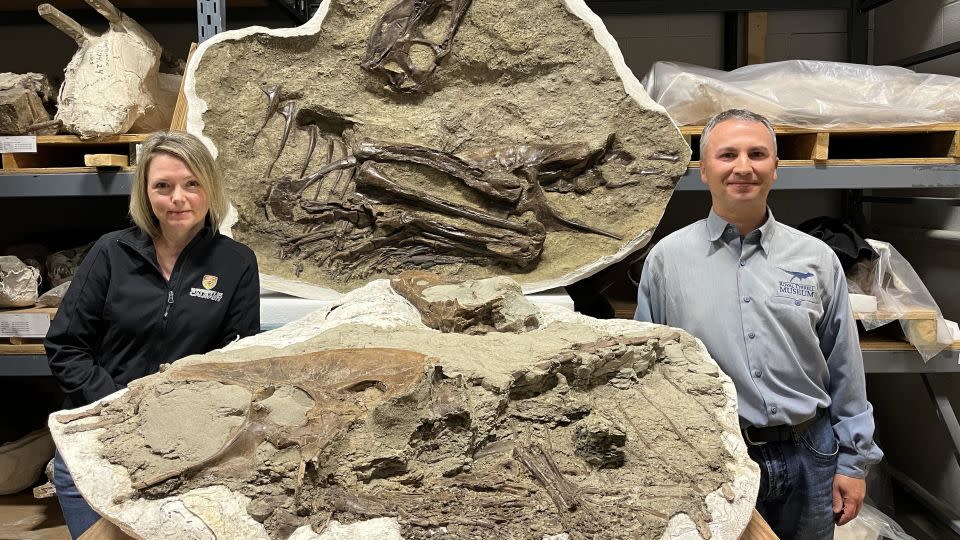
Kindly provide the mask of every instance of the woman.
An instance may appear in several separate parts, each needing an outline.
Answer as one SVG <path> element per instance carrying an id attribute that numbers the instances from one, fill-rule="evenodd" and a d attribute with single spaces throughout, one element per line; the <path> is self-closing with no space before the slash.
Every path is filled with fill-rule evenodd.
<path id="1" fill-rule="evenodd" d="M 128 208 L 135 226 L 102 236 L 83 260 L 44 341 L 51 370 L 66 396 L 65 409 L 91 403 L 122 388 L 134 380 L 159 371 L 159 366 L 189 355 L 204 353 L 259 331 L 259 286 L 257 260 L 250 249 L 217 232 L 228 208 L 220 172 L 206 147 L 195 137 L 183 132 L 161 132 L 150 135 L 143 144 Z M 81 498 L 58 451 L 55 457 L 54 485 L 71 535 L 76 539 L 100 517 Z"/>

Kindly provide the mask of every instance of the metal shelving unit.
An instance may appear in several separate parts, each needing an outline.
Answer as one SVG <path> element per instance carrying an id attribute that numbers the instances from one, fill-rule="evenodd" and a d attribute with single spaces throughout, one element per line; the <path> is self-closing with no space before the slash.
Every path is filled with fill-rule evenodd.
<path id="1" fill-rule="evenodd" d="M 27 197 L 87 197 L 110 196 L 129 196 L 133 181 L 133 172 L 90 172 L 88 173 L 42 174 L 32 174 L 22 175 L 6 174 L 0 175 L 0 198 Z"/>
<path id="2" fill-rule="evenodd" d="M 778 171 L 777 190 L 926 188 L 941 188 L 960 187 L 960 165 L 840 165 L 836 166 L 782 166 Z M 0 175 L 0 198 L 21 197 L 66 197 L 125 196 L 129 195 L 133 179 L 132 173 L 125 172 L 103 173 L 92 173 L 9 175 Z M 681 178 L 675 189 L 682 191 L 706 190 L 699 177 L 699 168 L 691 166 Z"/>

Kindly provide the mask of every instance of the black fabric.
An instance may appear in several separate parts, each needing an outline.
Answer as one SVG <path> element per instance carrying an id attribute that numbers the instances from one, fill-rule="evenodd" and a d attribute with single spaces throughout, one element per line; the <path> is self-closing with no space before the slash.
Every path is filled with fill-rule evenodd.
<path id="1" fill-rule="evenodd" d="M 106 234 L 97 241 L 81 264 L 46 336 L 45 345 L 51 371 L 66 395 L 65 407 L 71 408 L 95 401 L 125 386 L 132 381 L 158 371 L 160 365 L 193 354 L 201 354 L 223 346 L 237 338 L 257 334 L 260 324 L 258 267 L 255 256 L 249 248 L 219 233 L 211 235 L 208 225 L 182 251 L 167 283 L 160 271 L 152 239 L 135 227 Z"/>
<path id="2" fill-rule="evenodd" d="M 797 228 L 802 231 L 821 240 L 831 247 L 838 257 L 844 270 L 848 270 L 856 263 L 863 260 L 870 261 L 875 260 L 880 257 L 861 236 L 850 226 L 837 219 L 825 216 L 821 216 L 801 223 Z"/>

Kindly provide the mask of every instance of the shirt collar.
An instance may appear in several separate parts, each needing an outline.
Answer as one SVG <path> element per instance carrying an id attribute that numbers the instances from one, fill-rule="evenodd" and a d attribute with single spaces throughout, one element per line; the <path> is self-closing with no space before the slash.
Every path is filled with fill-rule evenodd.
<path id="1" fill-rule="evenodd" d="M 712 243 L 719 240 L 727 228 L 734 226 L 727 222 L 721 217 L 711 208 L 708 216 L 706 222 L 708 237 Z M 774 233 L 776 221 L 772 212 L 767 206 L 767 219 L 758 229 L 760 236 L 760 243 L 763 250 L 768 252 L 771 244 Z"/>

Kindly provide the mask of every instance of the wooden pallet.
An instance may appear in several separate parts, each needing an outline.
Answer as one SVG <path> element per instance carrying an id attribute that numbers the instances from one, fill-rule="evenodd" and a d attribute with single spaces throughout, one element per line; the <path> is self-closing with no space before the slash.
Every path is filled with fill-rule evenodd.
<path id="1" fill-rule="evenodd" d="M 136 160 L 136 147 L 148 136 L 145 134 L 126 134 L 91 140 L 83 140 L 75 135 L 55 135 L 37 136 L 37 153 L 2 153 L 2 168 L 0 174 L 27 174 L 93 172 L 105 169 L 131 171 Z"/>
<path id="2" fill-rule="evenodd" d="M 787 126 L 775 126 L 781 166 L 921 164 L 926 165 L 960 163 L 960 123 L 945 123 L 932 125 L 890 128 L 862 128 L 810 129 Z M 699 141 L 704 126 L 685 126 L 678 128 L 693 150 L 691 166 L 699 166 Z"/>

